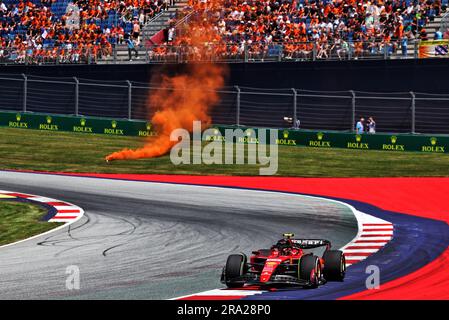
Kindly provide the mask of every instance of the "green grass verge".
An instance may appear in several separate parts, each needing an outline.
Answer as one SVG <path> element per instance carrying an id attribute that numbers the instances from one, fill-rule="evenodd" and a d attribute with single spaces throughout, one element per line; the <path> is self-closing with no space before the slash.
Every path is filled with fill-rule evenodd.
<path id="1" fill-rule="evenodd" d="M 25 239 L 52 229 L 61 225 L 61 223 L 51 223 L 39 220 L 47 213 L 47 210 L 35 204 L 4 200 L 0 200 L 0 246 L 3 245 Z"/>
<path id="2" fill-rule="evenodd" d="M 259 175 L 259 165 L 173 165 L 168 155 L 158 158 L 106 163 L 103 158 L 108 154 L 126 147 L 133 148 L 141 146 L 145 140 L 135 137 L 122 137 L 102 135 L 91 135 L 79 133 L 50 132 L 7 128 L 0 128 L 0 169 L 20 169 L 50 171 L 116 173 L 184 174 L 203 175 Z M 286 176 L 319 177 L 371 177 L 394 176 L 449 176 L 449 156 L 445 154 L 433 154 L 413 152 L 392 152 L 368 150 L 326 149 L 299 147 L 279 146 L 279 167 L 277 175 Z"/>

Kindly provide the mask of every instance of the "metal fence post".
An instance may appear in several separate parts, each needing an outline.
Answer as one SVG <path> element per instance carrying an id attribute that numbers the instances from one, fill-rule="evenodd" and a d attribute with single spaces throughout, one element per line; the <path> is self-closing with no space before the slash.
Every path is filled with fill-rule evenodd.
<path id="1" fill-rule="evenodd" d="M 414 134 L 415 132 L 415 118 L 416 100 L 416 96 L 414 92 L 412 91 L 410 91 L 411 99 L 411 133 Z"/>
<path id="2" fill-rule="evenodd" d="M 88 55 L 87 64 L 91 64 L 91 58 L 92 60 L 91 53 L 91 48 L 89 48 L 88 51 Z"/>
<path id="3" fill-rule="evenodd" d="M 248 54 L 248 45 L 246 42 L 244 45 L 244 61 L 247 62 L 248 62 L 249 59 Z"/>
<path id="4" fill-rule="evenodd" d="M 128 120 L 131 120 L 132 116 L 132 83 L 128 80 L 126 80 L 126 81 L 128 85 Z"/>
<path id="5" fill-rule="evenodd" d="M 28 79 L 27 75 L 23 74 L 22 73 L 23 80 L 24 78 L 23 91 L 23 112 L 27 112 L 27 79 Z"/>
<path id="6" fill-rule="evenodd" d="M 240 126 L 240 91 L 241 91 L 239 87 L 237 86 L 235 86 L 235 88 L 237 91 L 236 108 L 236 125 L 239 126 Z"/>
<path id="7" fill-rule="evenodd" d="M 352 110 L 351 125 L 351 129 L 349 130 L 354 131 L 355 129 L 355 122 L 356 104 L 356 96 L 354 91 L 352 90 L 348 91 L 351 93 L 352 97 L 351 104 Z"/>
<path id="8" fill-rule="evenodd" d="M 149 63 L 149 55 L 148 48 L 145 44 L 144 48 L 145 50 L 145 62 L 148 63 Z"/>
<path id="9" fill-rule="evenodd" d="M 293 92 L 293 127 L 296 129 L 300 128 L 297 125 L 297 90 L 295 88 L 291 88 L 291 89 Z"/>
<path id="10" fill-rule="evenodd" d="M 77 77 L 73 77 L 73 78 L 75 82 L 75 97 L 74 101 L 75 105 L 75 115 L 78 116 L 79 114 L 79 79 L 78 81 Z"/>
<path id="11" fill-rule="evenodd" d="M 418 57 L 418 42 L 415 38 L 414 43 L 414 51 L 413 56 L 414 54 L 414 59 L 417 59 Z"/>

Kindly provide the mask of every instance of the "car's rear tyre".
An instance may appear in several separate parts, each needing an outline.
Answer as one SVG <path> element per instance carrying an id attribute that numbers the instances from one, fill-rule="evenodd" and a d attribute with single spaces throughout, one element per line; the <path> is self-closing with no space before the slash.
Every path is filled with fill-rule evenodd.
<path id="1" fill-rule="evenodd" d="M 298 272 L 298 276 L 300 280 L 309 281 L 311 285 L 308 287 L 314 288 L 318 287 L 321 276 L 321 265 L 320 261 L 318 257 L 311 254 L 302 256 L 299 262 Z"/>
<path id="2" fill-rule="evenodd" d="M 328 281 L 343 281 L 345 276 L 346 268 L 346 264 L 345 257 L 342 251 L 338 250 L 329 250 L 324 253 L 323 257 L 324 263 L 323 274 L 324 278 Z"/>
<path id="3" fill-rule="evenodd" d="M 246 273 L 247 265 L 247 259 L 246 255 L 242 254 L 233 254 L 228 257 L 225 267 L 224 273 L 226 286 L 229 288 L 239 288 L 244 286 L 245 282 L 237 279 L 242 276 Z"/>

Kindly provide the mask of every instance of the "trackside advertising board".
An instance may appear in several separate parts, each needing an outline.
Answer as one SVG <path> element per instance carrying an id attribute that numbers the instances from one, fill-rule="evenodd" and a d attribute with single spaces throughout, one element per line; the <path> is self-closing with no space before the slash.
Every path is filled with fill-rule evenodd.
<path id="1" fill-rule="evenodd" d="M 148 136 L 155 135 L 152 129 L 151 123 L 142 121 L 134 121 L 115 119 L 111 119 L 91 117 L 82 117 L 59 115 L 40 114 L 34 113 L 6 112 L 0 112 L 0 126 L 12 127 L 13 128 L 32 129 L 55 132 L 59 131 L 66 132 L 92 133 L 122 136 Z"/>
<path id="2" fill-rule="evenodd" d="M 421 41 L 419 45 L 419 58 L 448 58 L 449 56 L 449 40 L 429 40 L 427 41 Z"/>
<path id="3" fill-rule="evenodd" d="M 381 150 L 393 152 L 409 151 L 435 153 L 449 153 L 449 136 L 435 135 L 389 134 L 384 133 L 368 134 L 358 134 L 346 132 L 280 129 L 275 143 L 279 145 L 300 146 L 319 148 L 341 148 L 363 150 Z M 0 111 L 0 126 L 13 128 L 30 129 L 52 132 L 72 132 L 88 134 L 103 134 L 115 136 L 130 136 L 145 137 L 157 135 L 150 122 L 144 121 L 90 117 L 57 115 L 30 113 Z M 254 136 L 246 134 L 244 138 L 239 139 L 238 143 L 258 143 L 258 128 L 226 126 L 216 125 L 213 129 L 214 134 L 202 136 L 205 141 L 225 141 L 225 129 L 239 129 L 245 132 L 252 132 Z"/>
<path id="4" fill-rule="evenodd" d="M 279 145 L 302 146 L 317 148 L 339 148 L 363 150 L 381 150 L 393 152 L 408 151 L 414 151 L 436 153 L 445 153 L 449 152 L 449 136 L 435 135 L 390 134 L 361 134 L 338 132 L 323 131 L 293 130 L 278 130 L 278 137 L 275 142 Z M 225 129 L 230 128 L 235 129 L 235 127 L 215 126 L 215 135 L 210 135 L 205 137 L 206 141 L 218 140 L 225 141 Z M 247 134 L 245 138 L 241 138 L 238 142 L 243 143 L 258 143 L 258 128 L 252 128 L 238 127 L 244 131 L 251 128 L 256 135 Z"/>

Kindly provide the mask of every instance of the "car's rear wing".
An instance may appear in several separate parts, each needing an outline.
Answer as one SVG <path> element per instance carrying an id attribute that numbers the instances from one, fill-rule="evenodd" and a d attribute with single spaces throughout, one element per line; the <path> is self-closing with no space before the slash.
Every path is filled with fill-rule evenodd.
<path id="1" fill-rule="evenodd" d="M 310 249 L 325 246 L 329 249 L 331 248 L 331 243 L 329 240 L 321 239 L 290 239 L 294 244 L 298 246 L 302 249 Z"/>

